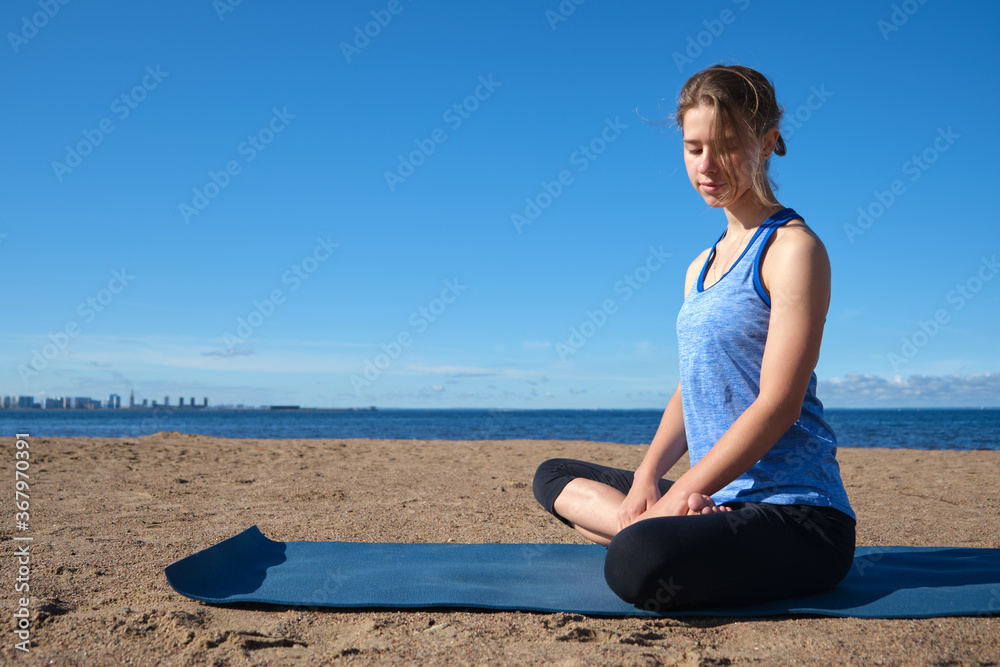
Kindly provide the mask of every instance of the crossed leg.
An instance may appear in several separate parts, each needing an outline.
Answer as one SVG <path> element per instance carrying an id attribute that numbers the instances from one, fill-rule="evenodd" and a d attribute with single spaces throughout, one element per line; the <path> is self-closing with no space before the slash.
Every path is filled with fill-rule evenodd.
<path id="1" fill-rule="evenodd" d="M 542 506 L 584 537 L 609 547 L 605 563 L 605 578 L 612 591 L 624 600 L 652 610 L 699 604 L 741 604 L 810 593 L 829 588 L 842 579 L 853 562 L 854 544 L 854 519 L 834 508 L 740 502 L 730 506 L 717 506 L 704 494 L 692 494 L 688 499 L 689 514 L 710 516 L 664 517 L 637 521 L 619 532 L 616 513 L 633 482 L 633 472 L 569 459 L 552 459 L 538 466 L 532 491 Z M 659 480 L 660 494 L 670 491 L 671 481 Z"/>
<path id="2" fill-rule="evenodd" d="M 607 546 L 619 530 L 617 511 L 626 497 L 625 493 L 607 484 L 590 479 L 578 477 L 566 484 L 553 503 L 554 510 L 585 538 L 602 545 Z M 727 507 L 716 505 L 709 495 L 693 493 L 688 498 L 688 515 L 705 514 L 731 510 Z"/>

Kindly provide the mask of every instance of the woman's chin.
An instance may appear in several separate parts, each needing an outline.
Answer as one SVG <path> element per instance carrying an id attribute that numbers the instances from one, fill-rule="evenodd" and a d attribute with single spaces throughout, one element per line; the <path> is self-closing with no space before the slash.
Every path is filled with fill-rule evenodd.
<path id="1" fill-rule="evenodd" d="M 720 200 L 720 198 L 714 195 L 702 193 L 703 198 L 707 205 L 713 208 L 724 208 L 726 204 Z"/>
<path id="2" fill-rule="evenodd" d="M 722 201 L 728 191 L 728 188 L 720 188 L 714 191 L 708 191 L 696 185 L 695 189 L 698 193 L 710 207 L 717 208 L 725 207 Z"/>

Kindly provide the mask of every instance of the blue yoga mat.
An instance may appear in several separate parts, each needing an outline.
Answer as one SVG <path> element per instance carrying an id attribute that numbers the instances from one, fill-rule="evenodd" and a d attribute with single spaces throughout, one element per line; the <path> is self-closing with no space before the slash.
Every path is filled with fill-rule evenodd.
<path id="1" fill-rule="evenodd" d="M 748 606 L 703 608 L 662 613 L 639 608 L 620 600 L 607 586 L 602 573 L 606 548 L 596 545 L 548 544 L 443 544 L 429 543 L 279 542 L 270 540 L 254 526 L 237 535 L 168 565 L 165 572 L 169 584 L 182 595 L 209 603 L 265 603 L 284 606 L 317 606 L 343 609 L 376 608 L 390 609 L 447 608 L 565 612 L 604 616 L 712 616 L 745 617 L 796 614 L 869 618 L 919 618 L 1000 613 L 1000 549 L 933 547 L 858 547 L 850 574 L 835 589 L 818 594 Z"/>

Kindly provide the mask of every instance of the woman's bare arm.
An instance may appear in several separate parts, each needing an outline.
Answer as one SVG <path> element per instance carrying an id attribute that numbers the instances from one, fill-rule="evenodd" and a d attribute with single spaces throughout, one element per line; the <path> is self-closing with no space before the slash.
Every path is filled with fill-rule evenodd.
<path id="1" fill-rule="evenodd" d="M 683 419 L 681 386 L 679 382 L 676 389 L 667 405 L 656 433 L 642 462 L 635 472 L 633 485 L 618 511 L 618 524 L 619 530 L 629 525 L 658 502 L 661 496 L 658 486 L 659 480 L 671 469 L 687 450 L 687 443 Z M 711 249 L 709 249 L 704 251 L 690 264 L 686 273 L 684 292 L 685 298 L 691 289 Z"/>
<path id="2" fill-rule="evenodd" d="M 791 224 L 777 230 L 763 264 L 767 271 L 761 275 L 772 301 L 768 335 L 762 362 L 759 394 L 757 398 L 698 463 L 684 474 L 644 517 L 684 515 L 688 513 L 688 501 L 691 494 L 711 495 L 751 468 L 799 418 L 803 399 L 818 358 L 830 293 L 830 265 L 825 249 L 817 237 L 802 223 Z"/>

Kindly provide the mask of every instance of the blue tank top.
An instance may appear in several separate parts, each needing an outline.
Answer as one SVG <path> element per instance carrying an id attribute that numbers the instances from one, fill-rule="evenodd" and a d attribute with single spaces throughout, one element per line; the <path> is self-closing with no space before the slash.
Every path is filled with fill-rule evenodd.
<path id="1" fill-rule="evenodd" d="M 761 253 L 775 229 L 790 220 L 802 217 L 786 207 L 762 223 L 737 261 L 712 287 L 703 288 L 708 259 L 683 303 L 677 319 L 677 328 L 683 415 L 690 460 L 693 467 L 758 396 L 760 373 L 770 314 L 770 300 L 760 280 Z M 711 497 L 718 504 L 731 501 L 741 501 L 833 507 L 854 518 L 836 459 L 836 436 L 823 417 L 823 406 L 815 394 L 817 378 L 813 371 L 798 420 L 753 467 Z"/>

